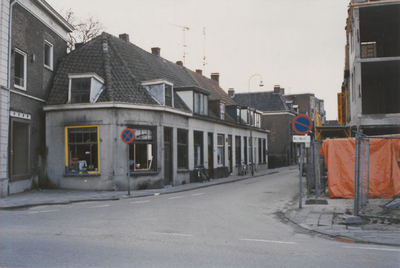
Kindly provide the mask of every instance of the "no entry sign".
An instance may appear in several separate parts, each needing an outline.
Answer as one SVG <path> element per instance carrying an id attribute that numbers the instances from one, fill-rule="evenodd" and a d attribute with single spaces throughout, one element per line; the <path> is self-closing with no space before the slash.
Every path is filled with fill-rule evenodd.
<path id="1" fill-rule="evenodd" d="M 304 114 L 299 114 L 301 115 L 297 115 L 292 121 L 292 127 L 293 129 L 296 133 L 301 135 L 306 134 L 312 129 L 313 123 L 310 117 Z"/>
<path id="2" fill-rule="evenodd" d="M 123 130 L 121 134 L 121 138 L 123 142 L 128 144 L 132 142 L 134 140 L 135 136 L 135 134 L 133 130 L 129 128 L 127 128 Z"/>

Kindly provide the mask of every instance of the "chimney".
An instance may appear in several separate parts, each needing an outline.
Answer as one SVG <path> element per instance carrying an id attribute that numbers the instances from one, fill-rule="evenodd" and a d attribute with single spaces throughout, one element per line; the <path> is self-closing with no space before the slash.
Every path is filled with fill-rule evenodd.
<path id="1" fill-rule="evenodd" d="M 235 95 L 235 90 L 233 88 L 229 88 L 228 90 L 228 94 L 232 99 Z"/>
<path id="2" fill-rule="evenodd" d="M 152 49 L 151 47 L 152 54 L 157 55 L 155 56 L 160 56 L 160 50 L 162 50 L 158 47 L 153 47 Z"/>
<path id="3" fill-rule="evenodd" d="M 195 73 L 202 75 L 202 71 L 203 70 L 199 69 L 194 70 L 197 72 Z"/>
<path id="4" fill-rule="evenodd" d="M 285 94 L 285 89 L 280 87 L 280 85 L 275 85 L 274 88 L 274 93 L 278 93 L 277 94 L 279 93 L 283 95 Z"/>
<path id="5" fill-rule="evenodd" d="M 219 73 L 211 73 L 211 79 L 217 82 L 218 84 L 219 82 Z"/>
<path id="6" fill-rule="evenodd" d="M 182 61 L 178 61 L 177 60 L 176 65 L 183 66 L 183 62 Z"/>
<path id="7" fill-rule="evenodd" d="M 75 49 L 79 49 L 79 48 L 83 47 L 84 43 L 82 42 L 80 43 L 75 43 Z"/>
<path id="8" fill-rule="evenodd" d="M 125 33 L 124 34 L 120 34 L 119 37 L 121 39 L 125 41 L 125 42 L 129 42 L 129 35 Z"/>

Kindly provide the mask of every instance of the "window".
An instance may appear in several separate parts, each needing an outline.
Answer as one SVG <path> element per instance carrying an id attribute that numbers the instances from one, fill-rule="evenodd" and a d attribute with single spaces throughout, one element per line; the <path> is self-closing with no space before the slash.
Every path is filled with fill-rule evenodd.
<path id="1" fill-rule="evenodd" d="M 224 165 L 225 160 L 224 157 L 224 135 L 222 134 L 218 134 L 218 139 L 217 143 L 218 147 L 217 149 L 218 159 L 218 165 Z"/>
<path id="2" fill-rule="evenodd" d="M 236 160 L 235 163 L 236 165 L 240 165 L 241 163 L 241 137 L 239 136 L 235 136 L 235 156 Z"/>
<path id="3" fill-rule="evenodd" d="M 99 173 L 99 147 L 98 126 L 83 126 L 85 127 L 78 126 L 80 127 L 65 127 L 66 143 L 66 173 L 76 173 L 80 174 L 85 173 Z"/>
<path id="4" fill-rule="evenodd" d="M 178 157 L 178 169 L 187 169 L 188 167 L 188 137 L 187 135 L 188 131 L 186 130 L 178 129 L 177 135 Z"/>
<path id="5" fill-rule="evenodd" d="M 44 46 L 44 66 L 50 69 L 51 70 L 53 70 L 53 45 L 47 41 L 45 41 Z"/>
<path id="6" fill-rule="evenodd" d="M 194 132 L 194 166 L 197 167 L 203 165 L 203 132 L 195 131 Z"/>
<path id="7" fill-rule="evenodd" d="M 263 161 L 263 159 L 262 150 L 263 152 L 262 147 L 262 140 L 260 137 L 258 140 L 258 149 L 259 153 L 258 158 L 259 161 L 257 162 L 262 163 Z"/>
<path id="8" fill-rule="evenodd" d="M 153 80 L 155 81 L 150 81 L 142 83 L 144 87 L 157 102 L 161 105 L 163 105 L 173 107 L 173 84 L 164 80 Z"/>
<path id="9" fill-rule="evenodd" d="M 138 128 L 132 127 L 135 134 L 135 138 L 133 142 L 129 144 L 129 151 L 130 171 L 152 171 L 156 170 L 155 159 L 156 139 L 153 134 L 155 133 L 155 128 Z"/>
<path id="10" fill-rule="evenodd" d="M 203 106 L 203 113 L 204 115 L 208 115 L 208 97 L 207 95 L 203 95 L 203 99 L 204 99 L 203 104 L 204 108 Z"/>
<path id="11" fill-rule="evenodd" d="M 14 86 L 19 89 L 26 90 L 27 70 L 27 54 L 17 49 L 15 49 L 15 53 L 14 72 Z"/>
<path id="12" fill-rule="evenodd" d="M 70 82 L 69 99 L 69 103 L 95 103 L 104 89 L 104 81 L 101 77 L 96 74 L 92 73 L 88 73 L 84 74 L 70 74 L 69 77 Z"/>
<path id="13" fill-rule="evenodd" d="M 247 161 L 247 137 L 244 137 L 244 147 L 243 145 L 244 153 L 244 162 L 245 164 L 249 163 Z"/>
<path id="14" fill-rule="evenodd" d="M 194 106 L 194 113 L 195 113 L 203 115 L 208 115 L 208 96 L 200 93 L 194 92 L 194 97 L 193 99 L 194 103 L 193 108 Z"/>
<path id="15" fill-rule="evenodd" d="M 224 103 L 220 103 L 220 118 L 221 120 L 225 120 L 225 105 Z"/>

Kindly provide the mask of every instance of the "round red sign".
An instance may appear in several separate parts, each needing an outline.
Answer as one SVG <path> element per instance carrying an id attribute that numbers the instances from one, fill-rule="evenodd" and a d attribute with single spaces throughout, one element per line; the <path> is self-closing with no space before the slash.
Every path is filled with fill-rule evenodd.
<path id="1" fill-rule="evenodd" d="M 121 134 L 121 138 L 124 143 L 130 143 L 134 140 L 135 136 L 135 134 L 133 130 L 129 128 L 127 128 L 123 130 Z"/>

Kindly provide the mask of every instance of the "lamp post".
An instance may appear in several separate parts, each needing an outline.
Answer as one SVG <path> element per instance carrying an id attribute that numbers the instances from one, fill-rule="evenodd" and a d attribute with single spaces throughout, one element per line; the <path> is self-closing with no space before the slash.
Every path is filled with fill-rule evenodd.
<path id="1" fill-rule="evenodd" d="M 263 83 L 261 75 L 257 74 L 253 74 L 249 79 L 248 84 L 248 98 L 249 114 L 250 132 L 250 146 L 251 146 L 250 150 L 251 172 L 252 176 L 254 176 L 253 149 L 253 143 L 252 128 L 252 124 L 253 122 L 251 114 L 251 107 L 250 88 L 250 84 L 251 78 L 255 76 L 259 76 L 260 78 L 260 82 L 259 86 L 262 87 L 263 85 Z"/>

